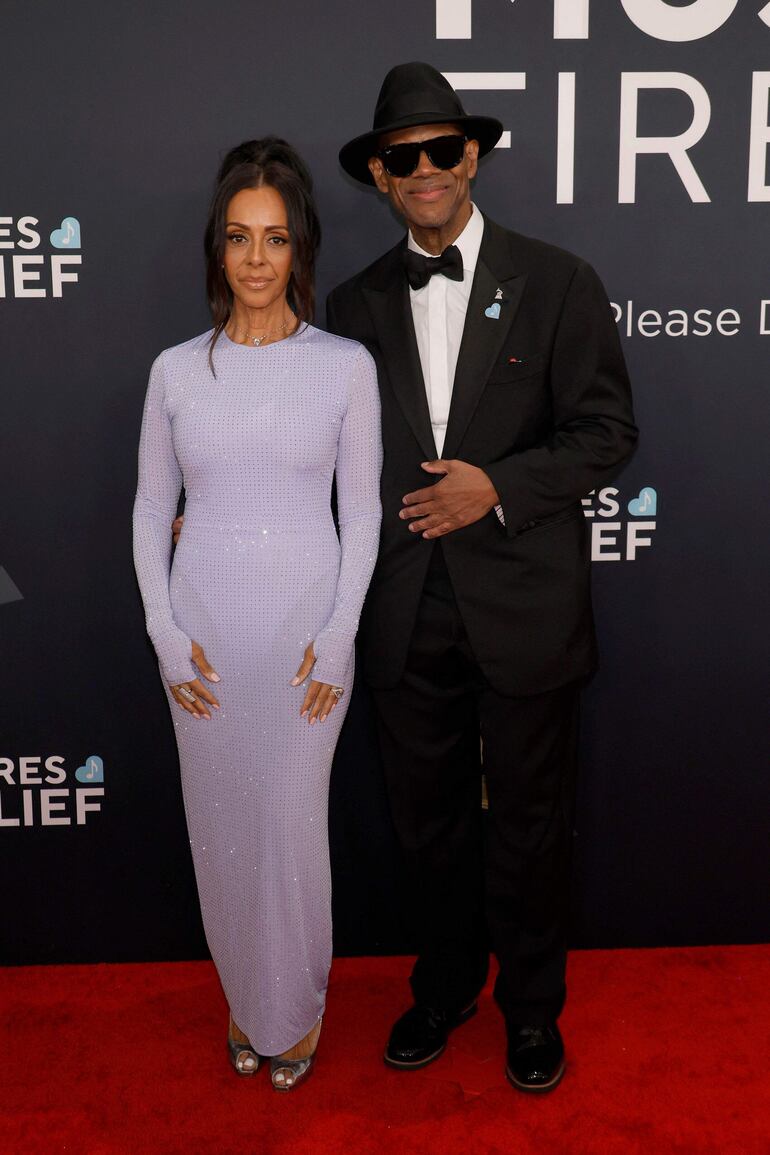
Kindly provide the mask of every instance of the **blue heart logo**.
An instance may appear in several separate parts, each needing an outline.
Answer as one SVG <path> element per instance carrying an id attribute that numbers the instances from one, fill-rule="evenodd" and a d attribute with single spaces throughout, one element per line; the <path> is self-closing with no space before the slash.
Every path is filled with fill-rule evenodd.
<path id="1" fill-rule="evenodd" d="M 81 237 L 79 220 L 73 217 L 67 217 L 62 220 L 61 227 L 51 232 L 50 237 L 50 241 L 53 247 L 60 249 L 65 248 L 76 249 L 81 247 Z"/>
<path id="2" fill-rule="evenodd" d="M 640 492 L 639 497 L 631 500 L 628 504 L 628 509 L 630 514 L 635 517 L 645 516 L 652 517 L 656 516 L 657 504 L 657 494 L 655 489 L 651 487 L 644 487 Z"/>
<path id="3" fill-rule="evenodd" d="M 104 783 L 104 772 L 103 761 L 101 757 L 97 755 L 90 755 L 85 759 L 85 763 L 76 769 L 75 776 L 78 782 L 89 783 L 95 782 L 100 783 Z"/>
<path id="4" fill-rule="evenodd" d="M 495 302 L 485 309 L 485 316 L 491 319 L 499 319 L 501 311 L 501 307 L 499 302 Z"/>

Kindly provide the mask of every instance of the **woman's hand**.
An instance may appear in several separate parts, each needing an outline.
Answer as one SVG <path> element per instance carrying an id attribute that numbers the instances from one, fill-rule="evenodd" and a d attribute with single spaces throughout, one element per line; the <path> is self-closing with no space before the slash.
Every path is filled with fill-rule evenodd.
<path id="1" fill-rule="evenodd" d="M 197 678 L 191 681 L 171 686 L 171 692 L 174 698 L 180 706 L 195 717 L 210 720 L 211 716 L 206 707 L 206 702 L 216 709 L 220 709 L 220 704 L 216 698 L 204 685 L 200 679 Z M 198 643 L 193 641 L 191 659 L 208 681 L 219 682 L 220 677 L 207 661 L 203 649 Z"/>
<path id="2" fill-rule="evenodd" d="M 300 717 L 308 716 L 308 721 L 311 725 L 318 721 L 323 722 L 336 706 L 343 692 L 343 688 L 312 680 L 310 684 L 300 711 Z M 295 676 L 291 681 L 292 686 L 300 685 L 308 676 L 316 660 L 312 641 L 306 649 L 303 660 Z"/>

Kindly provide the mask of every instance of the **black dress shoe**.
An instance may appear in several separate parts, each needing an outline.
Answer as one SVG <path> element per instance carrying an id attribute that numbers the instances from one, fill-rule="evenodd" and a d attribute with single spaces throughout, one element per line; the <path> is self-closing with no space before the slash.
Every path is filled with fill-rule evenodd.
<path id="1" fill-rule="evenodd" d="M 508 1026 L 508 1044 L 506 1076 L 513 1086 L 522 1091 L 540 1093 L 549 1091 L 556 1087 L 564 1075 L 565 1067 L 563 1042 L 557 1025 L 554 1023 L 544 1027 Z"/>
<path id="2" fill-rule="evenodd" d="M 400 1069 L 417 1069 L 425 1066 L 440 1056 L 444 1051 L 450 1031 L 470 1019 L 478 1009 L 475 1001 L 460 1012 L 450 1012 L 420 1004 L 414 1005 L 394 1024 L 384 1055 L 386 1065 Z"/>

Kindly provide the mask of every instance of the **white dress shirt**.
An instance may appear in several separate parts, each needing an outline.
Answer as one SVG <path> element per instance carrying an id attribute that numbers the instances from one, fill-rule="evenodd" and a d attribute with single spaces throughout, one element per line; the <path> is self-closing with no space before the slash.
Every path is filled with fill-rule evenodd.
<path id="1" fill-rule="evenodd" d="M 422 289 L 409 289 L 412 314 L 433 432 L 438 458 L 442 455 L 458 357 L 472 284 L 481 244 L 484 226 L 482 214 L 473 204 L 471 217 L 454 244 L 460 251 L 463 263 L 463 281 L 453 281 L 440 274 L 433 275 Z M 410 232 L 408 236 L 408 248 L 427 257 L 435 256 L 420 248 Z"/>
<path id="2" fill-rule="evenodd" d="M 454 281 L 441 274 L 434 274 L 421 289 L 410 289 L 410 303 L 435 444 L 438 458 L 442 455 L 457 363 L 471 289 L 484 231 L 483 216 L 473 203 L 471 216 L 463 231 L 453 243 L 460 250 L 463 264 L 463 281 Z M 408 248 L 427 257 L 436 256 L 422 249 L 409 231 Z M 501 523 L 506 524 L 501 506 L 497 505 L 495 511 Z"/>

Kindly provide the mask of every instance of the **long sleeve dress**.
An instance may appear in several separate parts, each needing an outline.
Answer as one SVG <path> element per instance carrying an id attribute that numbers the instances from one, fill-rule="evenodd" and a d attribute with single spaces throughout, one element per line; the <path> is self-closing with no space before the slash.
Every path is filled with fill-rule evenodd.
<path id="1" fill-rule="evenodd" d="M 209 332 L 160 354 L 152 368 L 143 417 L 134 518 L 135 563 L 150 636 L 158 656 L 176 732 L 186 815 L 206 937 L 233 1016 L 259 1054 L 279 1054 L 301 1041 L 322 1014 L 331 959 L 331 897 L 327 819 L 328 784 L 334 750 L 352 689 L 355 633 L 377 552 L 380 517 L 379 478 L 382 460 L 376 375 L 373 361 L 361 345 L 305 325 L 292 337 L 263 347 L 241 346 L 221 334 L 214 348 L 214 376 L 208 364 Z M 200 676 L 190 659 L 192 639 L 199 643 L 222 680 L 212 688 L 221 704 L 209 721 L 193 718 L 174 701 L 167 687 Z M 318 658 L 310 677 L 344 687 L 346 693 L 324 723 L 312 725 L 298 715 L 307 686 L 290 685 L 311 640 Z M 186 494 L 184 529 L 171 563 L 171 526 L 182 485 Z M 337 535 L 330 504 L 335 474 L 339 530 Z"/>

